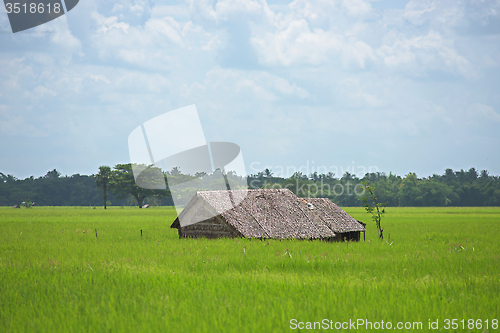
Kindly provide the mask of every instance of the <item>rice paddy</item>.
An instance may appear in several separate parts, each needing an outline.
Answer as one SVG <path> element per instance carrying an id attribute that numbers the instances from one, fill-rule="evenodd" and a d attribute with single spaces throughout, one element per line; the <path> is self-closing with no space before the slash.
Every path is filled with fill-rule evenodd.
<path id="1" fill-rule="evenodd" d="M 422 322 L 422 331 L 429 331 L 429 324 L 438 321 L 437 331 L 448 331 L 446 325 L 459 331 L 498 332 L 500 316 L 500 208 L 388 208 L 382 220 L 386 240 L 378 241 L 374 223 L 362 208 L 345 208 L 353 217 L 367 223 L 366 240 L 360 242 L 332 243 L 317 241 L 240 239 L 178 239 L 177 230 L 169 228 L 176 216 L 173 207 L 155 207 L 148 209 L 113 207 L 107 209 L 84 207 L 34 207 L 30 209 L 16 209 L 1 207 L 0 215 L 0 331 L 5 332 L 153 332 L 280 332 L 304 330 L 320 322 L 316 329 L 335 329 L 336 323 L 343 331 L 354 330 L 341 325 L 349 321 L 390 322 L 395 330 L 398 322 Z M 382 331 L 375 326 L 358 326 L 357 330 Z M 417 331 L 415 327 L 404 329 L 400 331 Z M 454 318 L 457 326 L 450 326 Z"/>

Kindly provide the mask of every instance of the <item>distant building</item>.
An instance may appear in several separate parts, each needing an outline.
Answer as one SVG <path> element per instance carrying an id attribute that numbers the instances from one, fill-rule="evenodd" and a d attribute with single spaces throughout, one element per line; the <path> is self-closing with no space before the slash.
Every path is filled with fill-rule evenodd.
<path id="1" fill-rule="evenodd" d="M 318 239 L 334 241 L 347 240 L 359 240 L 361 231 L 365 230 L 363 226 L 336 205 L 326 198 L 299 198 L 288 189 L 260 189 L 258 190 L 209 191 L 198 191 L 170 227 L 178 229 L 179 238 L 195 238 L 199 237 L 214 238 L 229 237 L 285 239 Z M 221 209 L 224 201 L 228 199 L 228 194 L 236 197 L 246 194 L 246 196 L 240 204 L 228 210 Z M 180 218 L 185 226 L 181 227 Z M 190 220 L 201 222 L 189 223 Z"/>

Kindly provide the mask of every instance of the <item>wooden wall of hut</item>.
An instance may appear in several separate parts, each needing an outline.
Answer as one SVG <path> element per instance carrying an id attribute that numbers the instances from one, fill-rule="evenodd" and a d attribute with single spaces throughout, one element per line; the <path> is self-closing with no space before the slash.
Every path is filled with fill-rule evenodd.
<path id="1" fill-rule="evenodd" d="M 334 242 L 349 241 L 359 241 L 360 239 L 360 231 L 350 231 L 352 232 L 341 233 L 337 233 L 335 237 L 329 239 L 329 240 Z"/>
<path id="2" fill-rule="evenodd" d="M 230 225 L 219 215 L 209 219 L 193 224 L 184 227 L 178 228 L 179 238 L 199 238 L 203 237 L 208 238 L 230 238 L 243 237 L 235 228 Z"/>

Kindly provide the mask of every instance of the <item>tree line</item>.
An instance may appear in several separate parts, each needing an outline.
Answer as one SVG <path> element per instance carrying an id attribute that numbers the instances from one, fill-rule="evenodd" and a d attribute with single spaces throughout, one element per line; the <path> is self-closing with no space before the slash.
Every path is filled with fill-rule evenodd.
<path id="1" fill-rule="evenodd" d="M 45 175 L 38 178 L 30 177 L 21 180 L 9 174 L 0 173 L 0 206 L 10 206 L 19 205 L 23 202 L 31 201 L 38 206 L 100 206 L 104 204 L 119 206 L 139 206 L 138 201 L 130 194 L 125 191 L 107 191 L 105 200 L 103 200 L 103 192 L 99 185 L 99 181 L 96 174 L 86 175 L 75 174 L 71 176 L 61 176 L 61 173 L 54 168 Z M 173 205 L 172 199 L 163 193 L 154 193 L 146 198 L 142 198 L 140 204 L 161 205 Z M 124 166 L 126 170 L 129 164 L 114 166 L 117 167 Z"/>
<path id="2" fill-rule="evenodd" d="M 340 206 L 364 206 L 363 198 L 367 195 L 365 186 L 362 182 L 369 181 L 378 202 L 391 206 L 500 206 L 500 177 L 492 176 L 485 170 L 478 172 L 474 167 L 466 171 L 448 169 L 441 175 L 436 174 L 423 178 L 418 178 L 416 174 L 411 172 L 404 177 L 388 173 L 367 173 L 361 178 L 348 172 L 337 178 L 333 173 L 323 174 L 313 173 L 306 175 L 298 172 L 287 178 L 274 176 L 271 169 L 247 176 L 248 187 L 252 189 L 263 188 L 287 188 L 300 197 L 327 197 Z M 185 175 L 177 168 L 162 173 L 165 180 L 166 190 L 153 186 L 148 189 L 137 187 L 130 164 L 118 164 L 113 167 L 102 166 L 94 175 L 81 175 L 63 176 L 55 169 L 38 178 L 30 177 L 22 180 L 0 172 L 0 206 L 18 205 L 22 202 L 29 200 L 40 206 L 93 206 L 112 205 L 117 206 L 174 205 L 168 185 L 193 180 L 216 181 L 217 178 L 207 174 Z M 230 184 L 239 182 L 236 175 L 227 175 Z M 162 171 L 150 166 L 150 171 L 157 173 Z"/>
<path id="3" fill-rule="evenodd" d="M 333 173 L 323 174 L 314 173 L 307 175 L 297 172 L 288 178 L 274 177 L 271 170 L 267 169 L 262 172 L 250 176 L 248 180 L 251 188 L 288 188 L 300 197 L 327 197 L 340 206 L 363 206 L 363 198 L 367 195 L 365 185 L 361 183 L 368 181 L 374 189 L 373 193 L 379 202 L 389 206 L 500 206 L 500 177 L 489 175 L 487 170 L 478 171 L 473 167 L 466 171 L 462 170 L 456 171 L 447 168 L 442 175 L 435 174 L 424 178 L 418 178 L 416 174 L 411 172 L 404 177 L 388 173 L 367 173 L 361 178 L 346 171 L 339 179 Z"/>

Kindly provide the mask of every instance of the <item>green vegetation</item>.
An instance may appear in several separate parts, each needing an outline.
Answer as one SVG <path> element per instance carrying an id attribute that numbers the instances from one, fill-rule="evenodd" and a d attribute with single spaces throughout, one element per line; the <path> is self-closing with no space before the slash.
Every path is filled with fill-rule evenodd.
<path id="1" fill-rule="evenodd" d="M 101 332 L 105 331 L 182 332 L 273 332 L 290 331 L 290 320 L 306 321 L 365 319 L 375 322 L 421 321 L 426 332 L 429 320 L 438 320 L 442 329 L 445 319 L 476 319 L 489 320 L 491 333 L 491 320 L 500 318 L 500 256 L 498 237 L 500 230 L 500 208 L 393 208 L 384 216 L 385 240 L 379 242 L 376 228 L 369 223 L 365 243 L 329 243 L 321 241 L 221 239 L 178 239 L 176 231 L 169 228 L 176 215 L 172 207 L 156 207 L 144 210 L 125 207 L 92 208 L 84 207 L 35 207 L 31 209 L 0 208 L 0 331 Z M 355 218 L 366 222 L 370 218 L 362 207 L 345 209 Z"/>
<path id="2" fill-rule="evenodd" d="M 379 172 L 362 175 L 346 172 L 340 177 L 330 172 L 323 174 L 316 172 L 306 175 L 296 171 L 290 178 L 277 177 L 268 169 L 253 175 L 248 176 L 247 180 L 249 188 L 287 188 L 300 197 L 327 197 L 340 206 L 359 207 L 363 206 L 363 186 L 361 182 L 368 180 L 375 189 L 374 194 L 380 203 L 393 207 L 398 206 L 424 207 L 467 206 L 500 206 L 500 176 L 490 176 L 485 169 L 478 173 L 474 167 L 467 171 L 446 169 L 443 175 L 435 175 L 425 178 L 418 178 L 415 173 L 410 173 L 404 177 Z M 97 188 L 94 176 L 76 175 L 61 177 L 59 172 L 54 169 L 41 178 L 32 177 L 20 180 L 11 175 L 6 175 L 0 172 L 0 206 L 7 206 L 19 205 L 24 198 L 29 198 L 40 206 L 93 206 L 102 205 L 103 192 Z M 168 188 L 160 191 L 139 189 L 133 180 L 130 164 L 117 164 L 113 169 L 113 179 L 109 183 L 109 188 L 114 193 L 106 195 L 113 206 L 137 205 L 141 206 L 145 204 L 165 206 L 174 204 Z M 209 184 L 213 181 L 219 181 L 220 177 L 199 173 L 195 175 L 185 175 L 176 167 L 163 175 L 172 184 L 195 180 Z M 240 188 L 242 179 L 229 173 L 228 180 L 233 188 Z M 156 171 L 153 167 L 143 175 L 153 175 Z M 158 177 L 150 177 L 156 181 Z M 161 188 L 155 186 L 147 188 Z M 98 175 L 102 173 L 100 169 Z"/>
<path id="3" fill-rule="evenodd" d="M 308 176 L 297 171 L 292 177 L 286 179 L 272 176 L 272 172 L 268 170 L 249 177 L 249 185 L 253 188 L 288 188 L 300 197 L 327 197 L 340 206 L 363 206 L 362 182 L 368 180 L 375 189 L 374 193 L 379 203 L 384 203 L 392 207 L 400 206 L 407 207 L 484 206 L 500 206 L 500 177 L 492 176 L 484 169 L 479 174 L 474 167 L 467 170 L 454 171 L 450 169 L 446 169 L 443 175 L 434 175 L 419 179 L 416 174 L 411 172 L 404 177 L 389 173 L 389 175 L 380 172 L 358 175 L 346 172 L 340 178 L 336 178 L 335 174 L 330 173 L 324 174 L 313 173 Z"/>
<path id="4" fill-rule="evenodd" d="M 114 168 L 110 182 L 110 190 L 116 195 L 118 199 L 124 199 L 129 196 L 135 199 L 139 208 L 142 208 L 144 201 L 147 197 L 158 197 L 167 195 L 167 191 L 163 190 L 156 190 L 153 188 L 161 188 L 162 184 L 165 189 L 165 182 L 159 184 L 157 176 L 164 182 L 164 178 L 159 167 L 134 164 L 134 166 L 142 171 L 137 179 L 135 179 L 132 164 L 128 163 L 129 164 L 117 164 Z M 142 184 L 140 186 L 136 184 Z"/>
<path id="5" fill-rule="evenodd" d="M 379 237 L 379 239 L 383 240 L 383 230 L 381 226 L 381 218 L 385 211 L 384 209 L 379 209 L 386 206 L 386 204 L 379 204 L 374 193 L 375 189 L 370 185 L 370 181 L 368 180 L 362 182 L 364 186 L 366 196 L 361 198 L 365 204 L 364 206 L 366 211 L 371 215 L 376 225 Z"/>
<path id="6" fill-rule="evenodd" d="M 118 191 L 115 193 L 110 193 L 110 184 L 106 183 L 106 192 L 104 192 L 105 181 L 112 181 L 107 173 L 109 167 L 101 166 L 98 173 L 90 176 L 77 174 L 70 176 L 61 176 L 57 170 L 49 171 L 45 176 L 37 178 L 31 177 L 20 180 L 11 175 L 6 175 L 0 172 L 0 206 L 10 206 L 19 205 L 26 198 L 30 198 L 35 204 L 35 206 L 103 206 L 103 198 L 107 205 L 124 206 L 137 206 L 137 200 L 131 195 L 123 194 Z M 173 205 L 172 197 L 167 197 L 168 193 L 164 191 L 161 196 L 153 196 L 143 199 L 143 204 L 158 205 Z"/>
<path id="7" fill-rule="evenodd" d="M 95 182 L 97 187 L 103 190 L 103 203 L 104 209 L 106 209 L 107 199 L 107 192 L 108 186 L 110 182 L 112 179 L 112 175 L 111 168 L 107 166 L 101 166 L 100 165 L 98 174 L 95 175 Z"/>

